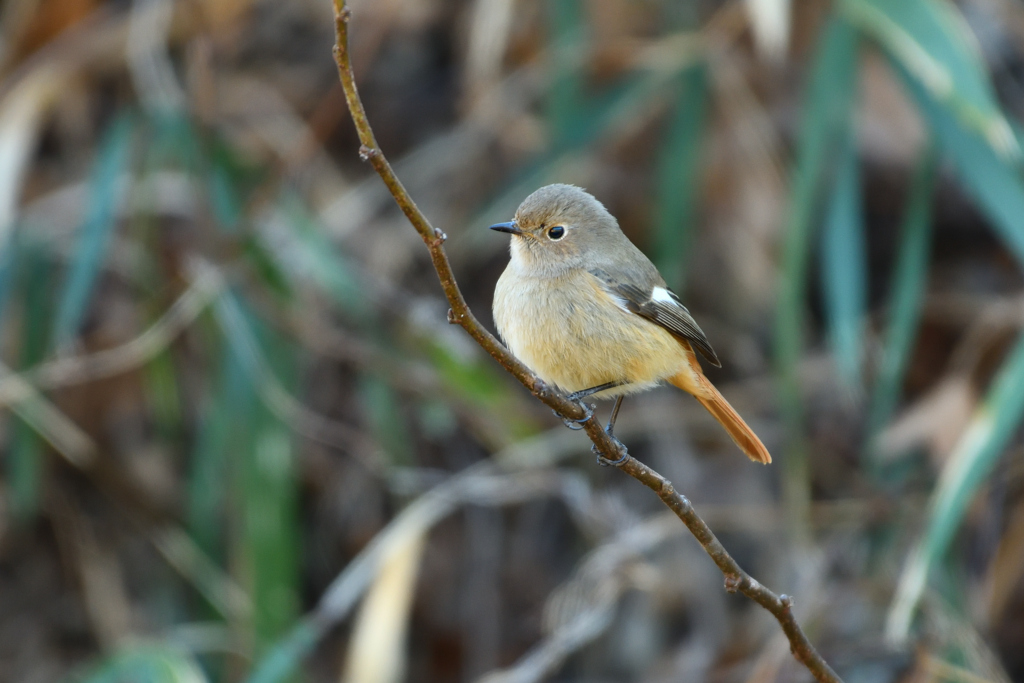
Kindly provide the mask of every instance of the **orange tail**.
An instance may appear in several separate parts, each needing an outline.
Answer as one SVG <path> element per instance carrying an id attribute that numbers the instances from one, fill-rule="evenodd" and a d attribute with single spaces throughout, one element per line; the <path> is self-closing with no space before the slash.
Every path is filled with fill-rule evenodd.
<path id="1" fill-rule="evenodd" d="M 704 376 L 691 350 L 691 369 L 683 371 L 668 380 L 671 384 L 692 394 L 725 429 L 736 444 L 751 460 L 765 464 L 773 462 L 769 452 L 757 436 L 709 380 Z"/>

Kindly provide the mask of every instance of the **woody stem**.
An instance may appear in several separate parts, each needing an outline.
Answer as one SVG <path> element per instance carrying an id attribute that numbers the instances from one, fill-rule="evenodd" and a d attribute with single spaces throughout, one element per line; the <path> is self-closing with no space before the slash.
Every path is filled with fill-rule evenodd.
<path id="1" fill-rule="evenodd" d="M 586 415 L 581 407 L 545 383 L 508 351 L 472 314 L 457 284 L 443 245 L 447 235 L 432 225 L 416 205 L 379 148 L 357 90 L 348 52 L 348 26 L 350 11 L 343 0 L 334 0 L 336 41 L 334 55 L 347 103 L 361 143 L 360 156 L 372 165 L 413 227 L 424 241 L 450 308 L 448 318 L 450 323 L 459 325 L 504 368 L 521 382 L 532 394 L 559 414 L 572 420 L 582 420 Z M 791 598 L 777 595 L 754 579 L 739 566 L 685 497 L 662 475 L 632 457 L 594 420 L 587 420 L 582 426 L 601 457 L 609 461 L 616 461 L 626 456 L 619 468 L 654 491 L 687 527 L 725 576 L 725 590 L 732 592 L 738 591 L 766 609 L 776 618 L 789 641 L 794 657 L 806 667 L 819 682 L 841 683 L 841 679 L 815 649 L 794 618 Z"/>

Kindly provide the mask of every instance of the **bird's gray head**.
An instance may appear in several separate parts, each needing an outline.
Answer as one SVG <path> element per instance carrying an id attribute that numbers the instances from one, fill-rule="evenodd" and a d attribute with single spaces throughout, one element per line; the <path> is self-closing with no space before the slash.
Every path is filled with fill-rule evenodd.
<path id="1" fill-rule="evenodd" d="M 492 225 L 491 229 L 513 234 L 511 249 L 513 263 L 536 274 L 554 275 L 566 270 L 583 267 L 592 261 L 591 255 L 614 246 L 624 238 L 615 219 L 595 197 L 578 187 L 564 184 L 554 184 L 540 188 L 526 198 L 517 209 L 514 221 Z"/>

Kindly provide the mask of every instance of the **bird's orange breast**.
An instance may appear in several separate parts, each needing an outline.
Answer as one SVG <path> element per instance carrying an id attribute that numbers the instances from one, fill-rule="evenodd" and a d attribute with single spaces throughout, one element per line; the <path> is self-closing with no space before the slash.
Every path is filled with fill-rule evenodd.
<path id="1" fill-rule="evenodd" d="M 627 382 L 625 386 L 603 392 L 606 396 L 643 390 L 688 368 L 685 349 L 679 340 L 663 328 L 628 311 L 613 298 L 590 273 L 579 269 L 557 277 L 534 278 L 521 276 L 510 264 L 496 286 L 493 308 L 495 321 L 499 331 L 511 351 L 543 379 L 570 393 L 611 382 Z"/>

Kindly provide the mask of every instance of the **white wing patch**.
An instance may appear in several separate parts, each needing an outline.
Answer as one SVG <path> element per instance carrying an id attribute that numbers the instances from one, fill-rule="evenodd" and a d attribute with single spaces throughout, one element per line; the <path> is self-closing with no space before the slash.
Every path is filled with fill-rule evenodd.
<path id="1" fill-rule="evenodd" d="M 602 283 L 617 305 L 622 306 L 631 313 L 644 317 L 691 343 L 706 359 L 716 366 L 720 367 L 720 362 L 707 340 L 706 336 L 694 320 L 687 309 L 671 291 L 662 285 L 649 288 L 618 280 L 599 268 L 588 271 Z"/>
<path id="2" fill-rule="evenodd" d="M 666 288 L 660 287 L 654 287 L 651 293 L 651 299 L 654 301 L 669 304 L 677 304 L 677 301 Z"/>

